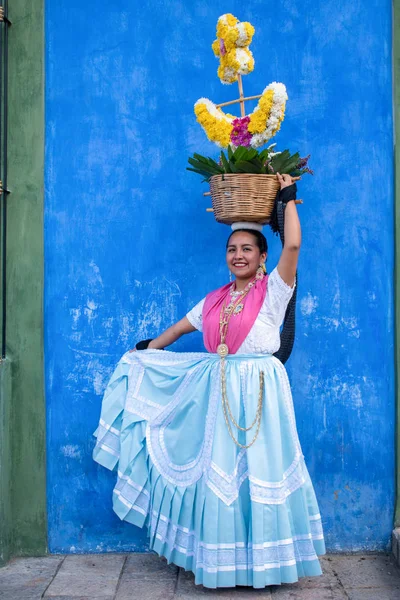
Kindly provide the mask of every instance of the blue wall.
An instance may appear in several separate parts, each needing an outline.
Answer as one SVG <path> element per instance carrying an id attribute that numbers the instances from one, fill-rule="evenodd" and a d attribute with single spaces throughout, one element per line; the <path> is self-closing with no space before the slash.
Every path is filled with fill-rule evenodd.
<path id="1" fill-rule="evenodd" d="M 215 156 L 216 148 L 207 141 L 193 114 L 193 103 L 204 95 L 216 102 L 231 99 L 237 92 L 236 86 L 222 86 L 216 76 L 217 62 L 210 49 L 218 16 L 228 11 L 253 23 L 257 31 L 251 47 L 256 58 L 256 70 L 244 80 L 246 94 L 257 94 L 274 79 L 286 83 L 289 96 L 286 118 L 275 142 L 310 155 L 316 174 L 301 181 L 303 241 L 299 270 L 297 340 L 287 369 L 292 383 L 300 439 L 319 501 L 329 550 L 383 549 L 388 547 L 394 504 L 393 232 L 391 64 L 391 3 L 387 0 L 315 0 L 267 2 L 150 0 L 139 3 L 123 0 L 108 3 L 47 0 L 46 31 L 46 185 L 45 218 L 46 277 L 45 290 L 49 545 L 52 552 L 110 551 L 145 548 L 145 533 L 119 521 L 110 508 L 114 475 L 92 462 L 91 453 L 104 388 L 118 358 L 139 339 L 155 335 L 180 317 L 210 290 L 227 281 L 223 247 L 229 230 L 206 213 L 205 183 L 185 169 L 188 155 L 194 151 Z M 195 334 L 177 343 L 176 350 L 202 349 L 200 334 Z M 267 231 L 272 249 L 267 263 L 270 271 L 278 261 L 279 243 Z"/>

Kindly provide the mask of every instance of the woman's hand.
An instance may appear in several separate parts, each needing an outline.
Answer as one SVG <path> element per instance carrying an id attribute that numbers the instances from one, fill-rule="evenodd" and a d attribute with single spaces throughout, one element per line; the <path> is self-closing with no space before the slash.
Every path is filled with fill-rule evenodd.
<path id="1" fill-rule="evenodd" d="M 294 177 L 293 177 L 288 174 L 283 174 L 282 176 L 278 171 L 277 173 L 277 177 L 280 184 L 280 188 L 282 191 L 282 189 L 291 185 L 302 178 L 300 176 Z"/>
<path id="2" fill-rule="evenodd" d="M 153 340 L 152 338 L 147 338 L 149 339 L 142 340 L 138 342 L 135 346 L 135 348 L 130 350 L 130 352 L 132 352 L 136 350 L 143 350 L 148 348 L 149 347 Z"/>
<path id="3" fill-rule="evenodd" d="M 164 349 L 165 347 L 170 345 L 178 339 L 184 334 L 196 331 L 196 327 L 195 329 L 186 317 L 185 317 L 173 325 L 156 338 L 147 340 L 144 341 L 149 343 L 143 349 L 147 348 L 150 349 Z M 136 350 L 136 348 L 129 351 L 132 352 Z M 138 349 L 141 350 L 140 346 Z"/>

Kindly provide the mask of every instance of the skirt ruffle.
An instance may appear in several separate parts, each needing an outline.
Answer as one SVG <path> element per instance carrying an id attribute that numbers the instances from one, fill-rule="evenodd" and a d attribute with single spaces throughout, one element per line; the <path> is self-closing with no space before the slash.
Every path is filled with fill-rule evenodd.
<path id="1" fill-rule="evenodd" d="M 236 355 L 227 358 L 228 397 L 236 420 L 243 426 L 251 424 L 257 407 L 259 371 L 264 370 L 265 382 L 262 423 L 257 441 L 249 450 L 239 449 L 229 436 L 221 407 L 220 388 L 220 360 L 216 355 L 201 353 L 177 353 L 147 350 L 123 355 L 105 391 L 93 459 L 108 469 L 118 471 L 117 482 L 113 492 L 113 508 L 120 518 L 140 527 L 147 526 L 151 548 L 170 562 L 194 573 L 196 583 L 212 588 L 242 585 L 258 588 L 297 581 L 300 577 L 322 575 L 318 555 L 325 554 L 323 531 L 316 497 L 298 440 L 290 389 L 285 369 L 277 359 L 268 355 Z M 241 444 L 252 439 L 252 431 L 242 434 Z"/>

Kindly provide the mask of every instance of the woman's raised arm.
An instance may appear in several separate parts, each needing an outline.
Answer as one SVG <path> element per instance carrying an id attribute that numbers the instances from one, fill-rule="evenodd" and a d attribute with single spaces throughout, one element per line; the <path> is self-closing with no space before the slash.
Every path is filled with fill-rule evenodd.
<path id="1" fill-rule="evenodd" d="M 296 206 L 295 202 L 291 200 L 287 203 L 285 210 L 284 237 L 284 244 L 279 262 L 277 267 L 280 276 L 291 288 L 294 285 L 299 253 L 301 244 L 301 228 Z M 291 185 L 300 178 L 277 174 L 282 189 Z"/>

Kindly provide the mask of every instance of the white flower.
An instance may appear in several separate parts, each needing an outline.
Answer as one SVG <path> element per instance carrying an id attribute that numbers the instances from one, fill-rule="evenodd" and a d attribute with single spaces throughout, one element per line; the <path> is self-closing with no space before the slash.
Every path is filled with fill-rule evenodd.
<path id="1" fill-rule="evenodd" d="M 266 124 L 266 129 L 261 133 L 253 135 L 251 142 L 252 147 L 256 148 L 266 143 L 275 133 L 281 121 L 284 108 L 288 98 L 285 85 L 278 82 L 273 82 L 264 89 L 263 94 L 270 90 L 273 90 L 273 95 L 271 111 Z"/>
<path id="2" fill-rule="evenodd" d="M 236 27 L 239 33 L 239 36 L 237 42 L 236 42 L 238 46 L 244 46 L 248 45 L 248 40 L 249 40 L 245 27 L 245 23 L 237 23 Z"/>
<path id="3" fill-rule="evenodd" d="M 246 49 L 241 48 L 237 48 L 236 51 L 236 59 L 239 63 L 240 67 L 239 66 L 238 72 L 243 75 L 248 74 L 249 70 L 251 67 L 251 61 L 252 55 L 250 51 Z"/>
<path id="4" fill-rule="evenodd" d="M 201 98 L 194 104 L 195 108 L 197 105 L 204 104 L 206 107 L 208 112 L 214 117 L 220 120 L 224 120 L 230 123 L 233 121 L 233 118 L 228 116 L 219 109 L 213 102 L 206 98 Z"/>

